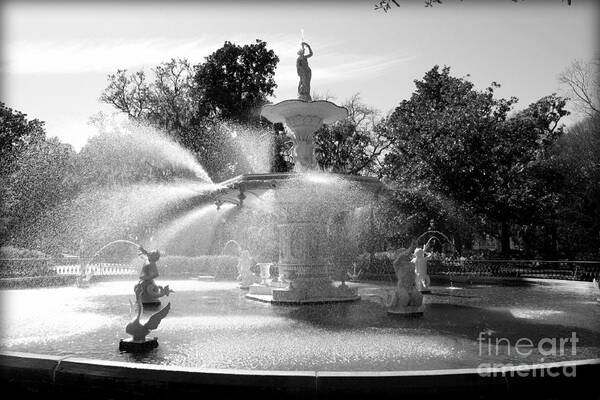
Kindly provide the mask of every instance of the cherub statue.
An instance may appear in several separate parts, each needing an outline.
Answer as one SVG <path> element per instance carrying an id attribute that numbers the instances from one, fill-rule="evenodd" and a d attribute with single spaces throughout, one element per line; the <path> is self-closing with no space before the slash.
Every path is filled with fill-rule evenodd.
<path id="1" fill-rule="evenodd" d="M 306 101 L 311 101 L 310 90 L 310 84 L 312 72 L 308 64 L 308 60 L 307 59 L 313 56 L 312 48 L 306 43 L 302 41 L 301 47 L 297 53 L 298 57 L 296 62 L 297 72 L 300 78 L 298 89 L 298 99 Z M 309 53 L 305 55 L 305 49 L 308 49 Z"/>
<path id="2" fill-rule="evenodd" d="M 160 252 L 157 250 L 149 252 L 141 246 L 139 248 L 139 252 L 147 257 L 148 263 L 143 266 L 139 277 L 139 281 L 134 288 L 137 294 L 138 286 L 141 290 L 140 297 L 142 303 L 148 305 L 156 305 L 160 304 L 159 298 L 163 296 L 167 296 L 174 291 L 167 285 L 163 287 L 155 284 L 154 279 L 159 276 L 158 269 L 156 263 L 160 257 Z"/>
<path id="3" fill-rule="evenodd" d="M 239 252 L 239 256 L 237 268 L 238 270 L 238 279 L 240 282 L 240 288 L 247 288 L 251 285 L 259 282 L 259 278 L 251 271 L 251 267 L 252 267 L 254 263 L 248 249 L 245 249 L 238 245 Z"/>
<path id="4" fill-rule="evenodd" d="M 414 264 L 416 276 L 416 282 L 418 290 L 425 293 L 429 292 L 430 282 L 430 278 L 427 273 L 427 262 L 430 257 L 431 259 L 432 253 L 425 252 L 428 248 L 431 238 L 423 248 L 417 247 L 414 252 L 414 258 L 410 261 Z"/>
<path id="5" fill-rule="evenodd" d="M 394 252 L 395 258 L 393 262 L 393 266 L 397 276 L 397 284 L 395 289 L 386 305 L 389 313 L 398 314 L 405 314 L 409 315 L 422 313 L 421 307 L 423 302 L 423 297 L 417 288 L 416 281 L 415 269 L 410 260 L 410 254 L 412 251 L 412 246 L 407 249 Z"/>

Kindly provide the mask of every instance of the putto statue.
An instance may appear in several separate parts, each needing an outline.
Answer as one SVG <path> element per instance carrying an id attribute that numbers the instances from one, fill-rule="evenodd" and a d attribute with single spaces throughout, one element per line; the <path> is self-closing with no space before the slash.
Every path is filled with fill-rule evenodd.
<path id="1" fill-rule="evenodd" d="M 159 276 L 158 269 L 156 263 L 160 257 L 160 252 L 157 250 L 149 252 L 141 246 L 139 248 L 139 252 L 147 257 L 148 262 L 143 267 L 139 277 L 139 281 L 134 288 L 137 297 L 138 288 L 139 287 L 141 303 L 147 306 L 155 306 L 160 305 L 160 301 L 158 299 L 163 296 L 167 296 L 174 291 L 170 289 L 168 285 L 163 287 L 155 284 L 154 279 Z"/>
<path id="2" fill-rule="evenodd" d="M 259 278 L 250 270 L 254 263 L 251 256 L 249 250 L 238 245 L 239 255 L 238 263 L 237 267 L 238 271 L 238 279 L 240 282 L 239 286 L 243 289 L 247 289 L 253 284 L 260 282 Z"/>
<path id="3" fill-rule="evenodd" d="M 432 253 L 426 252 L 429 244 L 429 240 L 423 248 L 417 247 L 414 252 L 414 258 L 410 261 L 415 265 L 416 281 L 417 289 L 424 294 L 431 293 L 430 288 L 430 278 L 427 272 L 427 263 L 428 259 L 432 256 Z"/>
<path id="4" fill-rule="evenodd" d="M 298 99 L 306 101 L 311 101 L 310 90 L 310 84 L 312 72 L 308 64 L 308 60 L 313 54 L 311 47 L 306 42 L 302 42 L 300 50 L 297 52 L 298 56 L 296 63 L 297 71 L 300 78 L 298 88 Z M 305 53 L 305 49 L 308 49 L 308 54 Z"/>
<path id="5" fill-rule="evenodd" d="M 416 281 L 415 267 L 410 258 L 410 254 L 412 251 L 412 246 L 407 249 L 399 252 L 394 252 L 394 257 L 393 266 L 397 276 L 397 285 L 389 301 L 385 304 L 388 308 L 387 313 L 391 314 L 407 316 L 421 316 L 423 313 L 422 302 L 423 304 L 423 297 L 421 293 L 417 288 Z"/>

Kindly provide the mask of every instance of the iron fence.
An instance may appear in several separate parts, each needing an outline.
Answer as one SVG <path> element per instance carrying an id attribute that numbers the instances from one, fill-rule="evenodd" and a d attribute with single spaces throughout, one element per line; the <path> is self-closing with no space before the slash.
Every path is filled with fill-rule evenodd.
<path id="1" fill-rule="evenodd" d="M 553 261 L 531 260 L 428 260 L 428 275 L 488 277 L 525 278 L 536 278 L 585 281 L 600 280 L 600 261 Z"/>

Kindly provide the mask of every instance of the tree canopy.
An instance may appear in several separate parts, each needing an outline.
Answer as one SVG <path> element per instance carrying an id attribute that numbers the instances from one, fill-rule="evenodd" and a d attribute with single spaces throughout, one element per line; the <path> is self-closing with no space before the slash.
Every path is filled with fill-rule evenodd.
<path id="1" fill-rule="evenodd" d="M 564 108 L 566 100 L 554 95 L 546 96 L 524 110 L 509 117 L 509 113 L 517 98 L 494 99 L 494 89 L 499 86 L 495 83 L 483 91 L 477 91 L 469 80 L 451 76 L 449 67 L 440 68 L 435 66 L 416 82 L 416 90 L 409 100 L 403 100 L 390 116 L 387 134 L 392 145 L 385 159 L 384 176 L 401 187 L 419 186 L 458 202 L 479 215 L 503 226 L 504 245 L 507 246 L 508 225 L 514 221 L 532 220 L 545 203 L 553 198 L 548 182 L 552 180 L 543 166 L 553 145 L 563 132 L 559 120 L 568 113 Z"/>
<path id="2" fill-rule="evenodd" d="M 196 94 L 199 103 L 198 114 L 202 116 L 216 116 L 224 118 L 242 120 L 257 119 L 259 108 L 267 102 L 267 96 L 272 95 L 275 88 L 274 73 L 279 59 L 272 50 L 267 49 L 266 42 L 257 39 L 255 44 L 240 46 L 227 41 L 222 47 L 207 57 L 205 62 L 196 66 L 194 79 Z"/>
<path id="3" fill-rule="evenodd" d="M 143 71 L 131 72 L 120 70 L 108 76 L 108 84 L 101 96 L 102 101 L 112 105 L 134 121 L 148 124 L 165 132 L 172 138 L 195 153 L 199 161 L 215 181 L 226 179 L 249 169 L 237 138 L 223 126 L 223 121 L 230 120 L 258 125 L 258 111 L 276 87 L 273 76 L 279 59 L 264 41 L 258 40 L 254 43 L 241 46 L 228 42 L 207 57 L 203 63 L 193 66 L 185 59 L 174 59 L 152 68 L 153 80 L 149 80 Z"/>
<path id="4" fill-rule="evenodd" d="M 387 12 L 391 10 L 393 6 L 400 7 L 402 0 L 380 0 L 374 4 L 374 9 L 383 11 L 387 13 Z M 441 0 L 418 0 L 423 1 L 424 7 L 432 7 L 437 4 L 441 4 L 444 2 Z M 562 0 L 560 1 L 569 5 L 569 7 L 572 3 L 572 0 Z M 511 0 L 512 2 L 517 3 L 520 1 L 518 0 Z"/>

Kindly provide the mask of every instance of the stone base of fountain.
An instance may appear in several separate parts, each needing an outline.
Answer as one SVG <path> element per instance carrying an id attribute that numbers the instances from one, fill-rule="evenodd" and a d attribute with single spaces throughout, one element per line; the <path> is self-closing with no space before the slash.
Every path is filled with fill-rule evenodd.
<path id="1" fill-rule="evenodd" d="M 344 284 L 337 286 L 332 282 L 324 283 L 320 281 L 320 284 L 309 287 L 305 286 L 301 287 L 290 287 L 280 288 L 256 285 L 250 288 L 250 292 L 245 297 L 249 299 L 276 304 L 317 304 L 339 302 L 347 302 L 360 300 L 357 290 L 349 287 Z"/>
<path id="2" fill-rule="evenodd" d="M 121 339 L 119 345 L 119 351 L 122 351 L 134 353 L 139 353 L 148 351 L 158 347 L 158 342 L 157 337 L 152 338 L 154 339 L 134 340 L 131 338 L 125 339 Z"/>
<path id="3" fill-rule="evenodd" d="M 408 307 L 395 308 L 387 309 L 387 313 L 391 315 L 405 317 L 409 318 L 414 317 L 419 317 L 423 316 L 423 312 L 424 308 L 423 306 L 406 306 Z"/>
<path id="4" fill-rule="evenodd" d="M 249 287 L 249 295 L 272 295 L 272 293 L 273 287 L 272 287 L 268 285 L 258 284 L 254 284 Z"/>

